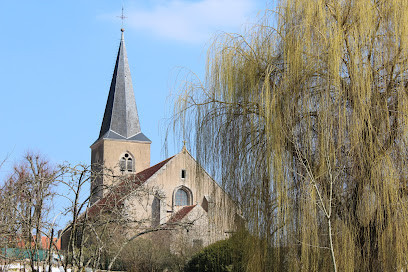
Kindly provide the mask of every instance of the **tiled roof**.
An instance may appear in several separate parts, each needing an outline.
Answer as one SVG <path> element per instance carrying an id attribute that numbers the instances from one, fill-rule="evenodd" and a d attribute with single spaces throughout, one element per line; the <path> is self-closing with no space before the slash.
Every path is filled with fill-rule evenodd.
<path id="1" fill-rule="evenodd" d="M 88 216 L 93 216 L 97 214 L 102 211 L 109 211 L 123 204 L 123 200 L 139 186 L 145 182 L 166 164 L 170 160 L 175 156 L 173 156 L 157 164 L 138 173 L 134 175 L 130 175 L 112 189 L 107 195 L 96 202 L 88 209 Z"/>
<path id="2" fill-rule="evenodd" d="M 169 219 L 167 223 L 174 223 L 178 222 L 184 218 L 196 205 L 189 205 L 191 206 L 186 206 L 182 208 Z"/>
<path id="3" fill-rule="evenodd" d="M 155 165 L 140 172 L 135 175 L 136 178 L 143 183 L 159 170 L 161 168 L 171 159 L 175 156 L 173 156 Z"/>
<path id="4" fill-rule="evenodd" d="M 41 236 L 40 247 L 42 249 L 49 249 L 50 243 L 50 238 L 49 238 L 45 236 Z M 61 239 L 57 238 L 53 238 L 52 246 L 59 250 L 61 249 Z M 17 245 L 19 248 L 23 248 L 27 246 L 26 245 L 25 241 L 21 239 L 22 240 L 18 241 Z M 33 248 L 35 245 L 36 236 L 34 234 L 32 238 L 33 239 L 32 246 Z"/>

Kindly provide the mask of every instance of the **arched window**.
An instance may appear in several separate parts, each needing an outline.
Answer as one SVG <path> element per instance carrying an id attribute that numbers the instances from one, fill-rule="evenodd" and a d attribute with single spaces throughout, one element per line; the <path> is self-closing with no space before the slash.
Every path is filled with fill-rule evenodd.
<path id="1" fill-rule="evenodd" d="M 161 214 L 161 199 L 156 196 L 155 195 L 152 204 L 152 227 L 155 227 L 159 225 L 160 224 Z"/>
<path id="2" fill-rule="evenodd" d="M 176 207 L 192 205 L 193 201 L 193 195 L 190 189 L 183 185 L 179 186 L 174 189 L 172 199 L 173 197 L 173 208 Z"/>
<path id="3" fill-rule="evenodd" d="M 132 156 L 128 153 L 126 153 L 120 158 L 119 163 L 120 171 L 125 172 L 133 172 L 134 170 L 134 166 Z"/>
<path id="4" fill-rule="evenodd" d="M 188 194 L 185 190 L 181 189 L 178 189 L 175 195 L 175 206 L 185 206 L 189 205 L 189 199 Z"/>

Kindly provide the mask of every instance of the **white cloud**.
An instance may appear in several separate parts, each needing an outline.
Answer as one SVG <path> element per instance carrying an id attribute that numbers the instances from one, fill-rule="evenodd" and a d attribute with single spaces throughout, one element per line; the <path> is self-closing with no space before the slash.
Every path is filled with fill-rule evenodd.
<path id="1" fill-rule="evenodd" d="M 139 29 L 150 32 L 159 37 L 191 43 L 207 41 L 212 34 L 217 31 L 238 31 L 243 24 L 247 22 L 249 15 L 253 16 L 256 6 L 253 0 L 203 0 L 192 2 L 184 0 L 157 1 L 156 4 L 148 9 L 141 9 L 129 10 L 127 16 L 126 25 L 132 28 Z"/>

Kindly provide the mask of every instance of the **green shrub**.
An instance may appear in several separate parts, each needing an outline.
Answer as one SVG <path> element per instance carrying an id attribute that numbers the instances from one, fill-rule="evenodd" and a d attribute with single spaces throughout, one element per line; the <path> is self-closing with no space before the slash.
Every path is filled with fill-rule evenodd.
<path id="1" fill-rule="evenodd" d="M 287 252 L 287 248 L 276 248 L 268 247 L 266 241 L 255 237 L 251 235 L 246 231 L 242 231 L 235 234 L 230 238 L 226 240 L 219 241 L 203 249 L 192 257 L 185 267 L 185 272 L 230 272 L 253 271 L 288 271 L 288 266 L 286 260 Z"/>
<path id="2" fill-rule="evenodd" d="M 205 248 L 192 257 L 185 267 L 185 272 L 202 272 L 206 271 L 223 272 L 242 271 L 242 262 L 244 250 L 242 246 L 244 241 L 239 239 L 243 237 L 240 235 L 235 235 L 229 239 L 220 241 L 219 241 Z"/>

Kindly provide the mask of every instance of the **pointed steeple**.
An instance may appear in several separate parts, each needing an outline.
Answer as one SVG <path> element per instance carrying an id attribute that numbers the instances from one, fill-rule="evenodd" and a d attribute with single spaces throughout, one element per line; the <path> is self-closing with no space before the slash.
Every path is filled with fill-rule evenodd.
<path id="1" fill-rule="evenodd" d="M 102 138 L 105 139 L 115 139 L 135 141 L 150 142 L 150 141 L 141 131 L 137 109 L 132 85 L 132 81 L 128 62 L 124 39 L 124 29 L 121 29 L 122 33 L 117 57 L 112 79 L 107 102 L 98 140 Z"/>

